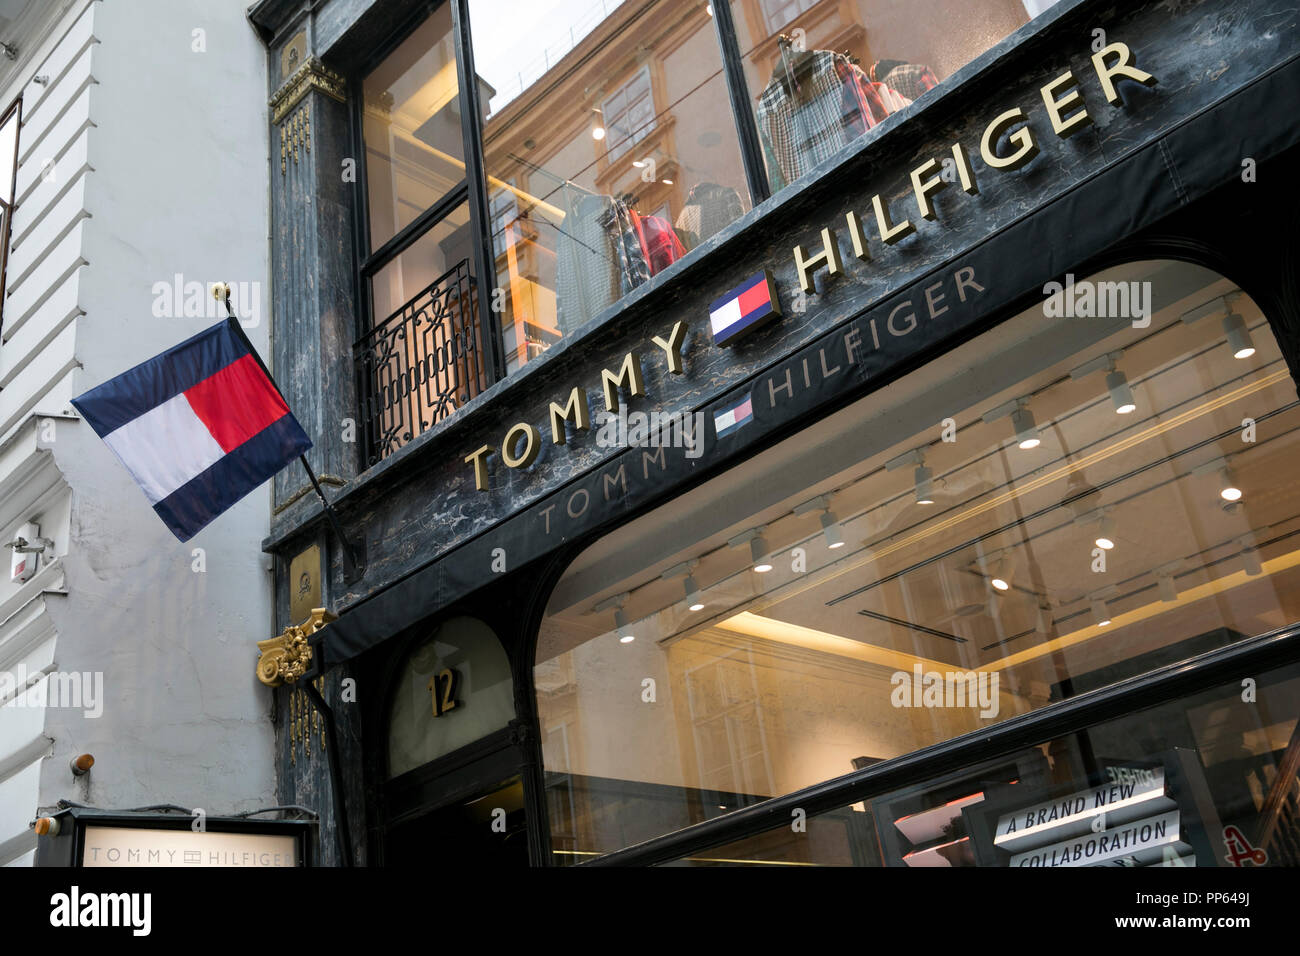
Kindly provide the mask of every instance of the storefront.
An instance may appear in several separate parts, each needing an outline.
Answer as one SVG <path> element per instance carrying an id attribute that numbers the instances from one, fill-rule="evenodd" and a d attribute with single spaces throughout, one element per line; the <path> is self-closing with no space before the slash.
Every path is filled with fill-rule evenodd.
<path id="1" fill-rule="evenodd" d="M 284 81 L 271 102 L 290 151 L 276 173 L 276 375 L 320 423 L 319 470 L 336 476 L 339 517 L 366 554 L 364 571 L 349 567 L 311 502 L 286 484 L 267 549 L 276 555 L 279 626 L 297 625 L 317 605 L 307 685 L 277 682 L 283 801 L 321 810 L 324 860 L 396 866 L 438 855 L 483 863 L 868 866 L 1295 865 L 1300 789 L 1300 489 L 1289 477 L 1300 446 L 1300 248 L 1284 228 L 1298 209 L 1298 14 L 1275 0 L 1149 2 L 1118 9 L 1088 1 L 932 3 L 903 17 L 875 2 L 624 3 L 571 22 L 569 42 L 531 74 L 488 21 L 493 4 L 325 3 L 312 15 L 269 0 L 253 8 Z M 291 283 L 302 268 L 330 274 L 304 298 Z"/>

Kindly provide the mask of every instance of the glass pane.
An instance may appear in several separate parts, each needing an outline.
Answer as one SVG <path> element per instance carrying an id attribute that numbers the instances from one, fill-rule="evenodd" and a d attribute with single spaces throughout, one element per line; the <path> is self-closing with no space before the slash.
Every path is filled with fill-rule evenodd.
<path id="1" fill-rule="evenodd" d="M 1300 866 L 1300 782 L 1295 771 L 1300 754 L 1300 668 L 1292 666 L 1259 676 L 1254 700 L 1243 702 L 1241 683 L 1232 682 L 1179 703 L 1145 710 L 1021 752 L 807 819 L 803 831 L 787 826 L 686 857 L 667 865 L 708 866 L 729 865 L 950 867 L 1197 866 Z"/>
<path id="2" fill-rule="evenodd" d="M 390 776 L 397 776 L 455 750 L 506 726 L 514 716 L 511 675 L 505 652 L 489 626 L 475 619 L 461 616 L 440 624 L 433 635 L 412 653 L 395 690 L 390 717 L 388 754 Z"/>
<path id="3" fill-rule="evenodd" d="M 18 113 L 16 109 L 0 127 L 0 201 L 7 205 L 12 203 L 13 183 L 19 125 Z"/>
<path id="4" fill-rule="evenodd" d="M 376 250 L 465 178 L 465 169 L 458 86 L 449 4 L 443 5 L 363 80 L 363 135 L 366 151 L 366 172 L 371 250 Z"/>
<path id="5" fill-rule="evenodd" d="M 794 182 L 895 111 L 901 111 L 948 76 L 1051 5 L 1055 0 L 915 0 L 904 3 L 882 3 L 876 0 L 730 0 L 772 192 Z"/>
<path id="6" fill-rule="evenodd" d="M 486 361 L 483 353 L 468 207 L 462 203 L 378 271 L 371 280 L 374 325 L 360 340 L 356 352 L 360 380 L 367 461 L 372 464 L 391 453 L 477 395 L 486 385 Z"/>
<path id="7" fill-rule="evenodd" d="M 378 271 L 372 281 L 373 315 L 377 325 L 401 308 L 437 279 L 463 262 L 472 275 L 474 270 L 468 206 L 463 203 Z"/>
<path id="8" fill-rule="evenodd" d="M 1300 619 L 1300 492 L 1289 477 L 1300 448 L 1300 402 L 1275 340 L 1257 306 L 1223 277 L 1191 264 L 1145 261 L 1110 269 L 1037 306 L 590 546 L 569 568 L 552 595 L 537 648 L 536 681 L 551 799 L 569 804 L 553 845 L 572 854 L 604 852 L 826 780 Z M 872 336 L 901 335 L 981 287 L 982 279 L 960 269 L 866 329 L 852 346 L 861 357 L 872 350 Z M 752 403 L 778 402 L 805 383 L 799 374 L 758 382 Z M 848 361 L 837 345 L 822 356 L 823 375 L 841 371 Z M 550 729 L 564 727 L 564 757 L 552 750 Z"/>
<path id="9" fill-rule="evenodd" d="M 750 204 L 709 4 L 692 0 L 555 0 L 526 4 L 503 0 L 470 0 L 475 66 L 485 92 L 484 139 L 497 273 L 495 280 L 508 366 L 512 371 L 582 325 L 738 217 Z"/>

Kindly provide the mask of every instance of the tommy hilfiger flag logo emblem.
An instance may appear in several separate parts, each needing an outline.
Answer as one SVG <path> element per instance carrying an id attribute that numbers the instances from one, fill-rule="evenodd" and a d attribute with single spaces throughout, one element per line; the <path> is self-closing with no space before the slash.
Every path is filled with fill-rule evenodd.
<path id="1" fill-rule="evenodd" d="M 716 436 L 721 438 L 737 430 L 746 424 L 753 420 L 752 395 L 747 395 L 739 401 L 713 413 Z"/>
<path id="2" fill-rule="evenodd" d="M 176 538 L 185 541 L 312 446 L 238 324 L 231 318 L 204 331 L 72 400 L 73 404 L 124 465 Z"/>
<path id="3" fill-rule="evenodd" d="M 770 272 L 765 269 L 710 305 L 710 321 L 715 344 L 721 346 L 728 345 L 742 335 L 774 316 L 780 316 L 780 306 L 775 284 Z"/>

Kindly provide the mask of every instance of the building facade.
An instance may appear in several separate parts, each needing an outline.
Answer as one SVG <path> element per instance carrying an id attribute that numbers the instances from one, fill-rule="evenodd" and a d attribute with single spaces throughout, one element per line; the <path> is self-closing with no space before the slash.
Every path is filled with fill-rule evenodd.
<path id="1" fill-rule="evenodd" d="M 864 0 L 514 4 L 496 0 L 260 0 L 248 12 L 267 46 L 271 141 L 271 356 L 281 387 L 317 443 L 309 457 L 332 491 L 345 543 L 293 470 L 277 477 L 267 552 L 275 556 L 275 629 L 261 677 L 274 688 L 278 801 L 320 810 L 323 862 L 398 866 L 437 853 L 494 865 L 1294 865 L 1300 734 L 1294 481 L 1300 330 L 1295 241 L 1283 227 L 1296 205 L 1297 12 L 1274 0 L 891 2 Z"/>
<path id="2" fill-rule="evenodd" d="M 171 535 L 109 449 L 77 415 L 69 399 L 212 324 L 218 316 L 208 285 L 230 281 L 242 324 L 261 349 L 267 348 L 268 210 L 261 184 L 268 168 L 264 53 L 240 3 L 63 1 L 5 5 L 0 160 L 6 253 L 0 351 L 0 525 L 8 574 L 0 591 L 0 864 L 30 865 L 37 842 L 31 822 L 61 800 L 113 809 L 169 804 L 218 814 L 258 810 L 274 803 L 273 736 L 267 694 L 249 673 L 241 636 L 272 627 L 269 562 L 253 548 L 270 520 L 268 495 L 250 496 L 221 521 L 182 546 Z M 74 775 L 69 762 L 85 754 L 95 759 L 90 773 Z"/>

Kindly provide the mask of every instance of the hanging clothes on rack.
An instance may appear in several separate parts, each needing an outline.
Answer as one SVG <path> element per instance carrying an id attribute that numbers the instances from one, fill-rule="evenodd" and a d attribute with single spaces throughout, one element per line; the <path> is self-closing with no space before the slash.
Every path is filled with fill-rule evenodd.
<path id="1" fill-rule="evenodd" d="M 687 249 L 694 248 L 715 233 L 741 216 L 744 211 L 742 200 L 735 189 L 710 182 L 701 182 L 691 188 L 684 206 L 676 221 L 676 231 Z"/>
<path id="2" fill-rule="evenodd" d="M 685 255 L 686 249 L 669 222 L 661 216 L 641 216 L 634 209 L 631 214 L 640 244 L 649 268 L 650 275 L 654 276 Z"/>
<path id="3" fill-rule="evenodd" d="M 556 278 L 557 326 L 562 334 L 569 334 L 593 318 L 601 311 L 649 278 L 650 270 L 627 205 L 609 196 L 592 194 L 568 183 L 562 188 L 565 217 L 558 229 Z"/>
<path id="4" fill-rule="evenodd" d="M 884 119 L 891 111 L 886 105 L 878 85 L 872 82 L 863 70 L 849 59 L 837 60 L 837 70 L 843 83 L 845 102 L 845 110 L 851 138 L 855 138 Z"/>
<path id="5" fill-rule="evenodd" d="M 926 92 L 938 85 L 938 79 L 928 66 L 896 60 L 878 60 L 869 71 L 870 79 L 874 82 L 881 83 L 899 93 L 910 101 L 914 101 Z"/>
<path id="6" fill-rule="evenodd" d="M 880 91 L 872 89 L 869 79 L 846 56 L 826 51 L 794 52 L 790 38 L 782 36 L 778 41 L 781 57 L 769 83 L 759 98 L 755 113 L 772 189 L 779 190 L 831 155 L 880 120 L 887 112 L 887 105 L 878 102 Z"/>

